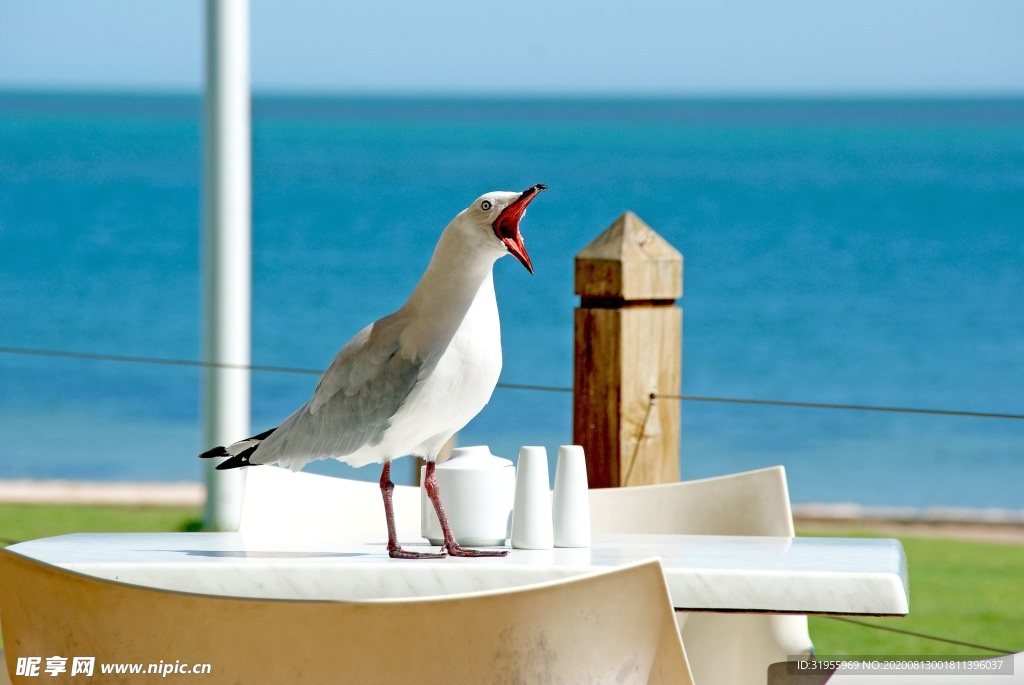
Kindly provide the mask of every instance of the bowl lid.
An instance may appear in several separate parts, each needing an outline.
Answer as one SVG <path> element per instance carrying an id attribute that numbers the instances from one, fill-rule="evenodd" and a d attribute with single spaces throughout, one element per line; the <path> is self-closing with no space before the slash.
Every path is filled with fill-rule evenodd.
<path id="1" fill-rule="evenodd" d="M 513 461 L 491 454 L 487 445 L 454 448 L 451 452 L 450 458 L 437 464 L 436 469 L 467 470 L 482 470 L 513 467 Z"/>

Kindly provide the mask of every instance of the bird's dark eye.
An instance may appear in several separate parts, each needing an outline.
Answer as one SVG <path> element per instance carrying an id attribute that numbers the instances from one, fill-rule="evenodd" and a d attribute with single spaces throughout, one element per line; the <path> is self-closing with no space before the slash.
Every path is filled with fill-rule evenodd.
<path id="1" fill-rule="evenodd" d="M 480 205 L 480 206 L 483 211 L 487 211 L 491 209 L 492 208 L 492 204 L 491 202 L 487 200 L 483 200 Z"/>

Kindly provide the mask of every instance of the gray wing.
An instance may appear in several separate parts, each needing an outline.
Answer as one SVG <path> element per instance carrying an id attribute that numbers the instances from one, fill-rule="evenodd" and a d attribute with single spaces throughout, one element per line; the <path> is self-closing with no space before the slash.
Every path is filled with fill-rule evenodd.
<path id="1" fill-rule="evenodd" d="M 386 318 L 364 329 L 341 350 L 321 377 L 312 398 L 270 435 L 252 456 L 252 463 L 264 464 L 276 462 L 296 469 L 313 460 L 349 455 L 362 447 L 380 444 L 394 416 L 404 403 L 420 378 L 425 362 L 402 354 L 400 337 Z"/>

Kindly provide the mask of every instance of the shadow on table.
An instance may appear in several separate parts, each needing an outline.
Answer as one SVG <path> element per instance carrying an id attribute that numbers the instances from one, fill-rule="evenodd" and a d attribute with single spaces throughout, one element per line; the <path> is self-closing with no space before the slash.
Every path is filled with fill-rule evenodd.
<path id="1" fill-rule="evenodd" d="M 333 552 L 278 551 L 228 550 L 163 550 L 169 552 L 179 552 L 189 556 L 220 558 L 280 559 L 331 558 L 342 558 L 368 556 L 366 553 L 350 552 L 351 553 Z"/>

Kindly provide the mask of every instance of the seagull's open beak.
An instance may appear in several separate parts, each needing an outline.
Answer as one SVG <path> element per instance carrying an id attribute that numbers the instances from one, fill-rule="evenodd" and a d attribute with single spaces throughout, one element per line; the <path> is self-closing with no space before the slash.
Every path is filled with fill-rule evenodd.
<path id="1" fill-rule="evenodd" d="M 504 209 L 494 222 L 492 226 L 496 235 L 505 245 L 510 253 L 526 267 L 532 275 L 534 271 L 531 261 L 526 251 L 522 236 L 519 229 L 519 223 L 528 205 L 539 192 L 548 188 L 542 184 L 536 184 L 526 190 L 513 202 Z"/>

